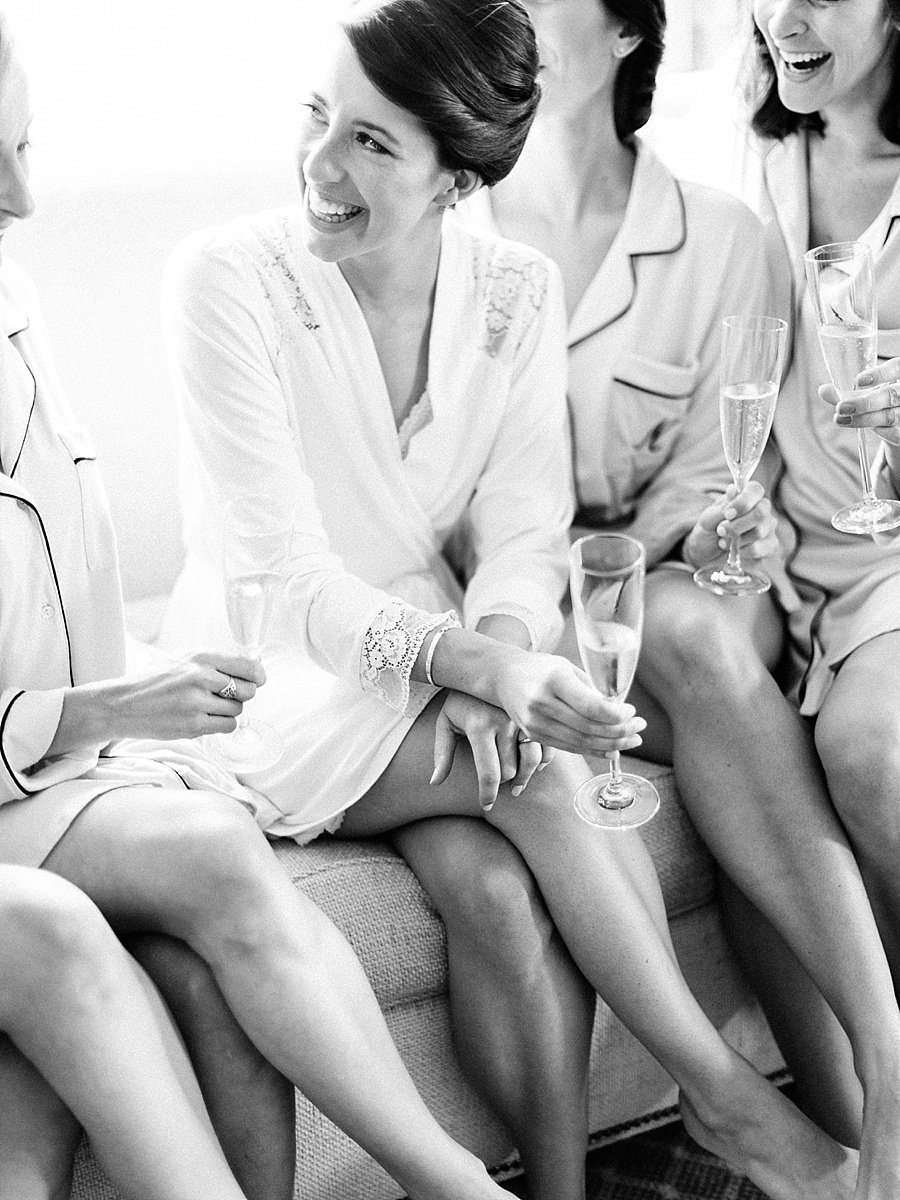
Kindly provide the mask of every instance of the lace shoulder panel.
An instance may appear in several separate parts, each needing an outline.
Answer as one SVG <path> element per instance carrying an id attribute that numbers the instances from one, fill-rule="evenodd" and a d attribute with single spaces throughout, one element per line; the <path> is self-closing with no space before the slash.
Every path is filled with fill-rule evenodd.
<path id="1" fill-rule="evenodd" d="M 513 343 L 517 347 L 543 303 L 548 284 L 547 265 L 541 257 L 528 255 L 525 250 L 509 243 L 485 241 L 477 247 L 474 257 L 475 278 L 482 310 L 482 345 L 491 357 L 496 357 L 503 351 L 510 333 L 514 330 Z"/>

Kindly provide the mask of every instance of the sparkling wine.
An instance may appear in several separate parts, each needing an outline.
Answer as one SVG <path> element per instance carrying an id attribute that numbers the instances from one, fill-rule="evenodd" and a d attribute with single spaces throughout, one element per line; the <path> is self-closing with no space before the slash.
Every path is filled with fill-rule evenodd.
<path id="1" fill-rule="evenodd" d="M 863 371 L 873 369 L 877 360 L 877 329 L 865 324 L 825 325 L 819 329 L 820 344 L 827 368 L 833 384 L 842 395 L 853 391 L 856 377 Z"/>
<path id="2" fill-rule="evenodd" d="M 761 458 L 772 424 L 778 390 L 777 382 L 767 382 L 762 384 L 750 383 L 730 385 L 722 390 L 720 402 L 722 438 L 726 460 L 736 485 L 742 489 L 751 477 Z"/>
<path id="3" fill-rule="evenodd" d="M 259 572 L 233 578 L 228 581 L 226 591 L 226 605 L 229 624 L 236 641 L 245 651 L 252 655 L 258 654 L 270 629 L 282 577 L 276 572 Z"/>
<path id="4" fill-rule="evenodd" d="M 640 646 L 639 636 L 634 629 L 614 621 L 592 621 L 588 628 L 578 627 L 577 631 L 582 662 L 596 689 L 606 698 L 623 699 L 631 686 L 637 664 Z"/>

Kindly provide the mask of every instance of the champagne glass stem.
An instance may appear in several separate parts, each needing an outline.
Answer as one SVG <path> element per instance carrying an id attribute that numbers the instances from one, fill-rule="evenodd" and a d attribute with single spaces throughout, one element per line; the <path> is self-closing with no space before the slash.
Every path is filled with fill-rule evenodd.
<path id="1" fill-rule="evenodd" d="M 872 483 L 868 447 L 867 430 L 862 427 L 857 427 L 858 454 L 864 497 L 868 500 L 877 500 Z"/>
<path id="2" fill-rule="evenodd" d="M 609 758 L 609 780 L 600 790 L 598 798 L 603 806 L 610 809 L 624 809 L 629 807 L 634 803 L 635 794 L 624 778 L 621 770 L 619 750 L 615 750 Z"/>
<path id="3" fill-rule="evenodd" d="M 743 575 L 744 573 L 739 550 L 739 538 L 737 534 L 731 533 L 729 541 L 729 546 L 727 558 L 727 567 L 729 574 L 736 575 Z"/>

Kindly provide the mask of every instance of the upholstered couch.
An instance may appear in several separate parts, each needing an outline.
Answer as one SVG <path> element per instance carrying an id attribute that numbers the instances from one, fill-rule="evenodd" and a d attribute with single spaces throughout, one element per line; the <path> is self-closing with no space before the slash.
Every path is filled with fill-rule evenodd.
<path id="1" fill-rule="evenodd" d="M 95 437 L 117 527 L 131 629 L 139 636 L 152 636 L 163 598 L 178 569 L 180 553 L 176 487 L 177 423 L 169 392 L 156 314 L 159 279 L 166 252 L 183 233 L 237 212 L 289 201 L 293 189 L 289 178 L 229 175 L 221 178 L 165 180 L 130 191 L 74 189 L 47 193 L 30 227 L 17 232 L 14 250 L 39 284 L 59 363 L 73 402 Z M 509 1136 L 464 1082 L 454 1053 L 448 1017 L 445 942 L 440 922 L 405 863 L 383 843 L 336 844 L 325 838 L 304 849 L 282 842 L 275 850 L 286 871 L 344 928 L 366 967 L 398 1045 L 429 1105 L 449 1130 L 495 1168 L 514 1169 L 515 1152 Z M 722 936 L 710 862 L 677 800 L 670 771 L 632 762 L 651 776 L 662 794 L 662 810 L 644 833 L 658 866 L 682 969 L 709 1014 L 738 1048 L 766 1071 L 777 1071 L 781 1063 L 758 1009 L 736 969 Z M 674 1118 L 675 1089 L 664 1073 L 601 1003 L 597 1010 L 591 1092 L 591 1127 L 597 1144 Z M 399 1190 L 363 1153 L 301 1098 L 298 1107 L 298 1196 L 314 1200 L 389 1200 Z M 85 1148 L 78 1163 L 73 1195 L 78 1200 L 113 1200 L 115 1195 Z M 604 913 L 595 913 L 597 936 L 603 937 Z"/>

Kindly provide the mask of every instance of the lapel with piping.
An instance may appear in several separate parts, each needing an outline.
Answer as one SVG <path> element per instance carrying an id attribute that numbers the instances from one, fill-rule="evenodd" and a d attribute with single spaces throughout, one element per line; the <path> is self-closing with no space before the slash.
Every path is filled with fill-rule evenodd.
<path id="1" fill-rule="evenodd" d="M 636 286 L 635 260 L 642 256 L 674 253 L 683 246 L 687 234 L 684 201 L 680 185 L 653 152 L 637 138 L 637 155 L 631 189 L 623 222 L 596 276 L 586 290 L 570 322 L 569 335 L 570 348 L 601 331 L 623 316 L 633 304 Z"/>

